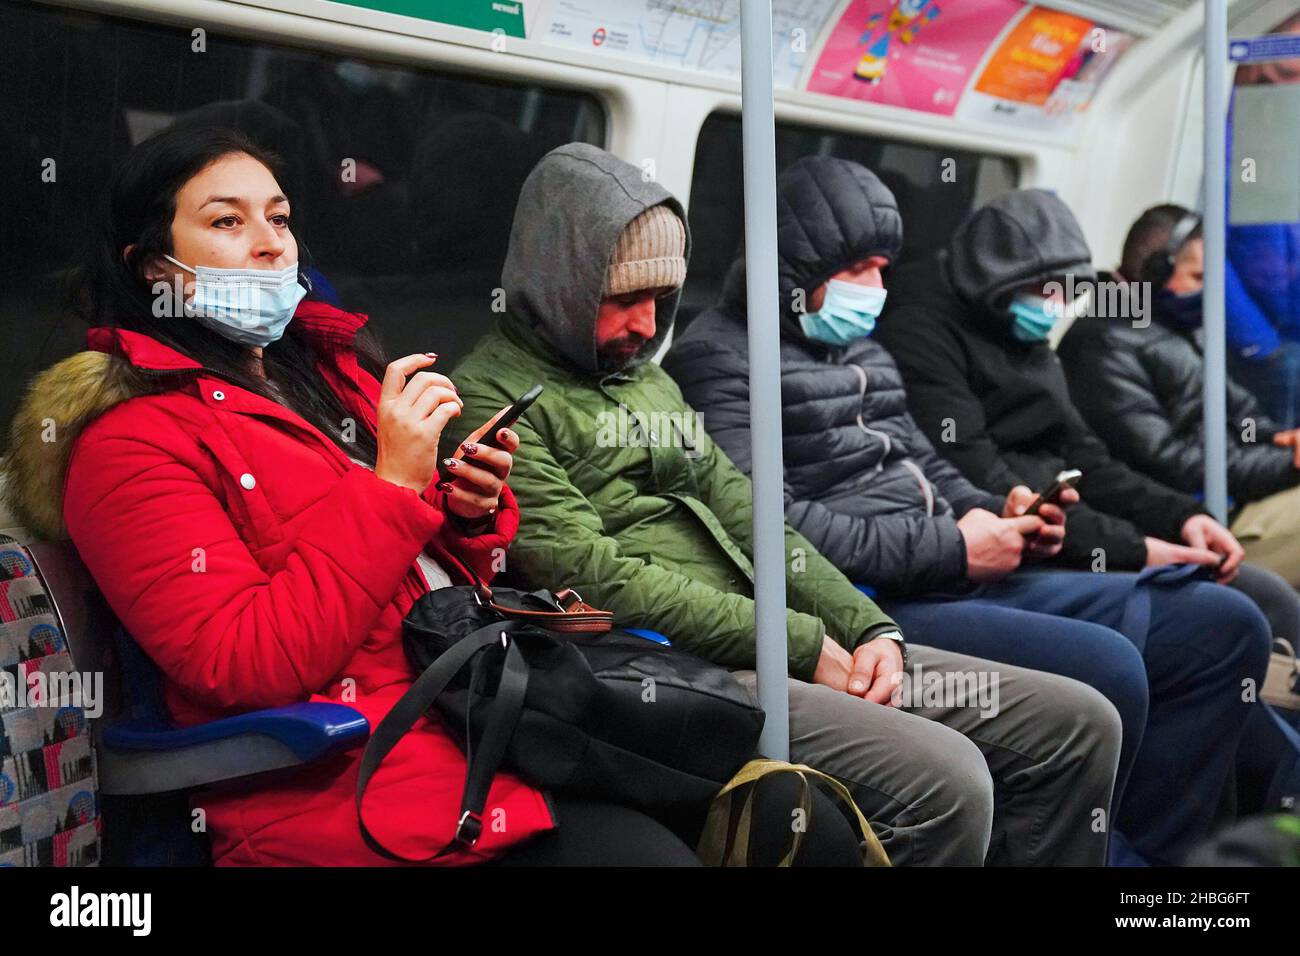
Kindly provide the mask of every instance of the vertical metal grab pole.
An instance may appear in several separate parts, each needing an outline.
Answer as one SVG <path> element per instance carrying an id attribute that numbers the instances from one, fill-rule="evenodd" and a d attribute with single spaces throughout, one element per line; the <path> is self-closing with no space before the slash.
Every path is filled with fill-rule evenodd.
<path id="1" fill-rule="evenodd" d="M 752 458 L 757 680 L 759 701 L 767 716 L 759 746 L 762 754 L 775 759 L 788 760 L 789 738 L 782 435 L 779 353 L 779 312 L 777 268 L 776 189 L 771 10 L 769 0 L 741 0 L 741 74 L 746 286 L 750 371 L 750 413 Z"/>
<path id="2" fill-rule="evenodd" d="M 1204 0 L 1204 102 L 1205 134 L 1204 179 L 1205 207 L 1203 234 L 1205 250 L 1203 316 L 1205 338 L 1203 396 L 1205 443 L 1205 470 L 1204 483 L 1206 508 L 1220 522 L 1227 522 L 1226 423 L 1225 265 L 1226 249 L 1226 127 L 1225 74 L 1228 58 L 1226 0 Z"/>

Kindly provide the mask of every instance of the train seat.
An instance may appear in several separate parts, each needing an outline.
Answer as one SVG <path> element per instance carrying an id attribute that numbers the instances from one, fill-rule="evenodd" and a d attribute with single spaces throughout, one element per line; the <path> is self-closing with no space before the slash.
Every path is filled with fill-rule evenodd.
<path id="1" fill-rule="evenodd" d="M 164 710 L 158 669 L 116 621 L 69 541 L 28 542 L 26 548 L 51 600 L 77 671 L 104 674 L 103 711 L 91 722 L 105 826 L 105 863 L 123 865 L 192 864 L 206 860 L 206 843 L 189 830 L 187 790 L 313 762 L 328 755 L 362 745 L 369 735 L 369 724 L 359 712 L 342 704 L 302 703 L 252 712 L 186 728 L 173 726 Z"/>

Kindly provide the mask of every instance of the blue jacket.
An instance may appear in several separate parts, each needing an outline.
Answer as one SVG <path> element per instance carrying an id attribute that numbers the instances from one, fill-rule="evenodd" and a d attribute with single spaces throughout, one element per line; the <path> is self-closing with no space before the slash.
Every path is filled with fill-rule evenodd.
<path id="1" fill-rule="evenodd" d="M 1229 348 L 1244 359 L 1261 358 L 1276 350 L 1282 339 L 1300 340 L 1300 222 L 1280 223 L 1229 225 L 1227 235 L 1226 290 L 1227 339 Z M 1235 175 L 1232 160 L 1232 119 L 1230 114 L 1228 134 L 1228 176 Z"/>

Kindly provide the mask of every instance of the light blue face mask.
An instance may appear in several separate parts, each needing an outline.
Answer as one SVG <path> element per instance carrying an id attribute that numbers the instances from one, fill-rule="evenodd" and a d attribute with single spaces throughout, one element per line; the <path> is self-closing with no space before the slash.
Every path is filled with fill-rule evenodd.
<path id="1" fill-rule="evenodd" d="M 882 312 L 887 294 L 885 289 L 832 279 L 828 283 L 822 306 L 818 311 L 801 315 L 800 322 L 803 332 L 809 339 L 834 347 L 842 347 L 872 334 L 878 317 Z"/>
<path id="2" fill-rule="evenodd" d="M 1008 305 L 1008 312 L 1013 319 L 1011 331 L 1014 338 L 1025 344 L 1034 344 L 1046 341 L 1051 330 L 1063 311 L 1061 306 L 1042 296 L 1032 293 L 1018 293 Z"/>
<path id="3" fill-rule="evenodd" d="M 299 282 L 297 263 L 279 270 L 241 269 L 222 269 L 200 266 L 193 268 L 169 256 L 165 256 L 170 262 L 195 275 L 193 296 L 184 305 L 185 314 L 211 330 L 241 344 L 252 347 L 263 347 L 279 339 L 292 318 L 297 307 L 307 292 Z"/>

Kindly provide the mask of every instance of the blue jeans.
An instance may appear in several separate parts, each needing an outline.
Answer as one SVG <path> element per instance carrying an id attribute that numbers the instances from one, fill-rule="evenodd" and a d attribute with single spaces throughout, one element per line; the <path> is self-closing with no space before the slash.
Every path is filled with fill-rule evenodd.
<path id="1" fill-rule="evenodd" d="M 1089 684 L 1105 695 L 1122 715 L 1124 735 L 1112 822 L 1147 860 L 1157 864 L 1176 865 L 1187 848 L 1210 832 L 1252 704 L 1243 700 L 1243 680 L 1252 679 L 1261 686 L 1270 647 L 1268 623 L 1253 601 L 1234 590 L 1200 579 L 1147 587 L 1150 617 L 1138 628 L 1126 619 L 1138 574 L 1026 570 L 963 595 L 879 601 L 914 642 L 1068 676 Z"/>

